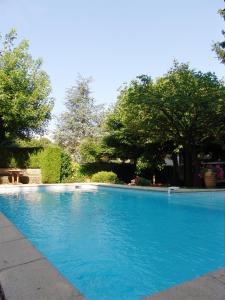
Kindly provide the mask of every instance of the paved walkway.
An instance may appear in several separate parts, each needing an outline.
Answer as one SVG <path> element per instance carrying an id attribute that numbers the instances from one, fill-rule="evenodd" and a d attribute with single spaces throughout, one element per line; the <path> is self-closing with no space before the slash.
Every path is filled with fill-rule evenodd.
<path id="1" fill-rule="evenodd" d="M 0 213 L 0 282 L 7 300 L 81 300 L 85 300 L 81 293 L 66 281 L 58 271 L 34 248 L 5 216 Z"/>

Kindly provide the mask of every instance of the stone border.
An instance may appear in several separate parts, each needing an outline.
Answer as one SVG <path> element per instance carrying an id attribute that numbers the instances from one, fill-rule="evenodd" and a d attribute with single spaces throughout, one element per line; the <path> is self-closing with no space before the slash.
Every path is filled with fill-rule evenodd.
<path id="1" fill-rule="evenodd" d="M 150 191 L 157 192 L 164 192 L 168 193 L 169 187 L 154 187 L 148 186 L 150 187 L 137 186 L 133 186 L 116 184 L 112 184 L 96 183 L 92 183 L 88 185 L 93 185 L 103 187 L 118 188 L 134 190 Z M 171 193 L 184 193 L 203 192 L 225 192 L 225 187 L 223 190 L 222 188 L 218 189 L 214 188 L 215 189 L 194 188 L 183 188 L 175 187 L 174 191 L 172 188 Z M 79 184 L 82 185 L 84 185 L 84 183 Z"/>
<path id="2" fill-rule="evenodd" d="M 57 300 L 85 300 L 85 297 L 81 294 L 79 290 L 74 287 L 53 267 L 41 253 L 34 248 L 31 244 L 16 228 L 1 212 L 0 215 L 0 281 L 2 293 L 0 293 L 0 299 L 16 300 L 20 299 L 27 300 L 35 300 L 39 299 L 44 300 L 48 300 L 52 299 Z"/>
<path id="3" fill-rule="evenodd" d="M 79 188 L 89 190 L 97 189 L 99 187 L 105 187 L 122 189 L 137 190 L 141 191 L 164 192 L 168 193 L 169 187 L 151 187 L 133 186 L 117 184 L 94 183 L 70 183 L 66 184 L 62 183 L 54 184 L 19 184 L 15 185 L 11 184 L 0 184 L 0 194 L 11 193 L 38 191 L 45 191 L 60 192 L 73 191 Z M 225 192 L 225 189 L 206 189 L 200 188 L 202 189 L 190 188 L 179 188 L 171 190 L 171 194 L 174 193 L 184 193 L 205 192 Z"/>
<path id="4" fill-rule="evenodd" d="M 207 274 L 196 279 L 191 280 L 179 285 L 153 295 L 142 298 L 144 300 L 225 300 L 225 267 L 215 272 L 211 272 Z"/>

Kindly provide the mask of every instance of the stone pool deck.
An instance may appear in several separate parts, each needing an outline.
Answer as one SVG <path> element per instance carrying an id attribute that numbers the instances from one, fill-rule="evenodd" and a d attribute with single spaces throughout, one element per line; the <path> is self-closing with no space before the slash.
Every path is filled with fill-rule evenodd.
<path id="1" fill-rule="evenodd" d="M 209 273 L 196 279 L 189 281 L 175 287 L 166 290 L 155 295 L 143 298 L 143 300 L 225 300 L 225 267 L 215 272 Z"/>
<path id="2" fill-rule="evenodd" d="M 63 277 L 47 260 L 41 253 L 34 248 L 31 244 L 1 212 L 0 215 L 0 300 L 85 300 L 86 298 Z M 210 273 L 172 288 L 166 290 L 155 295 L 147 296 L 142 299 L 147 300 L 225 300 L 225 268 L 214 272 Z M 168 188 L 142 187 L 133 187 L 121 185 L 99 184 L 56 184 L 50 185 L 0 185 L 0 193 L 9 193 L 27 191 L 39 191 L 43 190 L 56 191 L 73 191 L 77 188 L 81 187 L 88 188 L 102 186 L 107 187 L 155 191 L 168 192 Z M 224 189 L 179 189 L 172 192 L 179 192 L 183 193 L 190 192 L 224 192 Z"/>
<path id="3" fill-rule="evenodd" d="M 1 287 L 0 292 L 0 300 L 73 300 L 86 300 L 79 291 L 79 290 L 75 288 L 43 257 L 41 253 L 34 248 L 30 243 L 1 212 L 0 215 L 0 283 Z"/>

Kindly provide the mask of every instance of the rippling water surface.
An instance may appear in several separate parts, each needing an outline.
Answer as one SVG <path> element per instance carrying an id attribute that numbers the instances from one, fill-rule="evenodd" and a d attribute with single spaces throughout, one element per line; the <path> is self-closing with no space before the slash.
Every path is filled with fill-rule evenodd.
<path id="1" fill-rule="evenodd" d="M 79 191 L 62 193 L 34 192 L 0 196 L 0 209 L 53 264 L 90 300 L 130 300 L 137 299 L 175 285 L 221 267 L 225 266 L 225 193 L 207 193 L 173 194 L 169 197 L 166 193 L 133 191 L 119 189 L 101 188 L 96 191 Z"/>

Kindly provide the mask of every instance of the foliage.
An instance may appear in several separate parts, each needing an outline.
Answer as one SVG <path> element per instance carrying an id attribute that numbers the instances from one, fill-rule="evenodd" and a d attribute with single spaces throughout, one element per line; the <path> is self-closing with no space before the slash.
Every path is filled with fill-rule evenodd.
<path id="1" fill-rule="evenodd" d="M 133 80 L 129 86 L 126 85 L 121 91 L 114 109 L 107 121 L 108 133 L 106 139 L 106 143 L 115 148 L 115 155 L 123 159 L 132 159 L 136 162 L 139 157 L 144 157 L 150 163 L 156 161 L 155 167 L 161 167 L 165 155 L 170 153 L 181 152 L 184 157 L 186 185 L 192 185 L 193 171 L 190 166 L 196 164 L 198 147 L 201 147 L 209 142 L 218 142 L 224 139 L 225 125 L 225 90 L 224 83 L 218 79 L 212 72 L 204 73 L 192 69 L 186 64 L 179 64 L 175 62 L 173 67 L 165 75 L 154 82 L 147 76 L 140 76 Z"/>
<path id="2" fill-rule="evenodd" d="M 28 147 L 20 148 L 13 146 L 15 147 L 1 147 L 0 150 L 0 167 L 5 168 L 34 168 L 39 167 L 39 154 L 42 149 L 41 147 Z"/>
<path id="3" fill-rule="evenodd" d="M 0 124 L 0 140 L 2 145 L 8 141 L 14 140 L 17 138 L 24 138 L 32 136 L 34 134 L 39 134 L 43 132 L 51 116 L 51 112 L 53 105 L 53 100 L 49 96 L 51 91 L 50 82 L 48 76 L 41 68 L 42 63 L 40 59 L 34 60 L 28 52 L 29 48 L 28 41 L 24 40 L 17 45 L 14 44 L 17 37 L 15 30 L 11 30 L 4 38 L 0 39 Z"/>
<path id="4" fill-rule="evenodd" d="M 79 147 L 79 153 L 80 155 L 81 163 L 88 163 L 101 162 L 101 161 L 105 162 L 109 161 L 111 157 L 113 157 L 111 148 L 106 146 L 102 139 L 90 137 L 83 140 L 82 141 Z"/>
<path id="5" fill-rule="evenodd" d="M 219 60 L 224 64 L 225 62 L 225 39 L 224 41 L 215 43 L 213 46 L 213 49 L 216 53 Z M 221 9 L 220 11 L 219 9 L 219 14 L 221 15 L 224 20 L 225 20 L 225 9 Z M 225 32 L 223 29 L 222 32 L 222 34 L 225 38 Z"/>
<path id="6" fill-rule="evenodd" d="M 94 100 L 91 96 L 90 87 L 89 87 L 91 80 L 90 78 L 83 78 L 79 76 L 74 86 L 67 90 L 65 106 L 66 106 L 66 111 L 62 113 L 58 120 L 57 127 L 55 134 L 55 139 L 58 144 L 62 147 L 68 150 L 73 156 L 76 160 L 80 159 L 79 155 L 78 148 L 81 142 L 84 138 L 98 136 L 100 132 L 101 117 L 100 110 L 101 112 L 101 107 L 94 104 Z"/>
<path id="7" fill-rule="evenodd" d="M 61 151 L 61 161 L 60 178 L 60 182 L 62 182 L 66 180 L 66 179 L 71 177 L 72 173 L 72 161 L 71 157 L 66 151 L 62 150 Z"/>
<path id="8" fill-rule="evenodd" d="M 39 138 L 35 138 L 22 140 L 20 139 L 15 140 L 15 145 L 17 145 L 19 147 L 30 147 L 28 148 L 37 147 L 44 147 L 53 146 L 54 144 L 53 145 L 52 141 L 45 137 L 41 137 Z"/>
<path id="9" fill-rule="evenodd" d="M 198 148 L 210 141 L 218 141 L 224 137 L 225 123 L 225 90 L 224 83 L 218 80 L 215 74 L 209 72 L 204 73 L 190 69 L 188 65 L 175 63 L 174 67 L 164 76 L 157 81 L 156 86 L 156 100 L 152 102 L 153 110 L 157 112 L 155 115 L 154 120 L 150 120 L 148 124 L 155 133 L 155 139 L 159 139 L 164 141 L 173 141 L 174 147 L 181 148 L 184 156 L 185 174 L 185 182 L 188 187 L 194 184 L 192 180 L 195 173 L 192 169 L 192 165 L 197 165 L 197 156 Z"/>
<path id="10" fill-rule="evenodd" d="M 70 155 L 58 147 L 48 146 L 50 147 L 28 147 L 20 148 L 16 147 L 0 148 L 0 168 L 41 168 L 42 175 L 42 179 L 43 183 L 51 183 L 64 182 L 74 174 L 74 169 L 72 165 L 72 161 Z"/>
<path id="11" fill-rule="evenodd" d="M 85 162 L 91 163 L 96 161 L 100 159 L 101 150 L 101 146 L 100 142 L 93 138 L 90 138 L 90 137 L 83 140 L 82 141 L 79 147 L 79 151 L 81 160 L 81 162 Z"/>
<path id="12" fill-rule="evenodd" d="M 82 182 L 85 182 L 87 180 L 87 176 L 83 175 L 80 169 L 80 165 L 78 163 L 72 162 L 72 164 L 71 175 L 63 180 L 64 183 Z"/>
<path id="13" fill-rule="evenodd" d="M 29 153 L 29 155 L 27 163 L 27 168 L 31 168 L 33 169 L 40 168 L 41 164 L 41 159 L 42 151 L 44 150 L 41 150 L 33 153 Z"/>
<path id="14" fill-rule="evenodd" d="M 41 155 L 41 157 L 40 164 L 41 162 L 42 181 L 44 183 L 59 183 L 60 181 L 61 161 L 61 150 L 62 149 L 58 148 L 49 147 L 44 149 Z"/>
<path id="15" fill-rule="evenodd" d="M 96 173 L 100 171 L 111 171 L 117 174 L 117 176 L 121 181 L 129 183 L 133 176 L 135 172 L 135 168 L 133 164 L 124 163 L 116 162 L 95 162 L 93 163 L 88 163 L 80 165 L 80 173 L 84 175 L 85 176 L 91 177 L 94 173 Z"/>
<path id="16" fill-rule="evenodd" d="M 116 174 L 112 172 L 102 171 L 97 173 L 96 173 L 92 176 L 91 181 L 92 179 L 92 182 L 111 183 L 117 183 L 118 179 Z"/>
<path id="17" fill-rule="evenodd" d="M 145 110 L 144 99 L 148 98 L 150 94 L 149 91 L 151 90 L 152 82 L 148 76 L 143 78 L 137 78 L 137 80 L 133 80 L 129 86 L 125 85 L 121 90 L 116 104 L 112 112 L 108 116 L 106 123 L 107 134 L 104 139 L 104 141 L 108 147 L 114 148 L 114 156 L 115 158 L 119 157 L 120 159 L 125 160 L 129 159 L 135 161 L 140 155 L 142 153 L 144 128 L 140 128 L 140 122 L 144 124 L 145 116 Z"/>
<path id="18" fill-rule="evenodd" d="M 205 140 L 210 139 L 217 140 L 220 136 L 220 131 L 224 129 L 225 95 L 225 90 L 224 83 L 218 80 L 215 74 L 209 72 L 204 73 L 190 69 L 188 65 L 175 63 L 174 67 L 164 76 L 157 81 L 156 86 L 157 101 L 152 102 L 152 106 L 157 112 L 157 116 L 154 120 L 150 120 L 149 125 L 153 125 L 155 136 L 162 140 L 162 134 L 166 140 L 173 140 L 177 145 L 186 143 L 195 144 L 202 144 Z M 161 121 L 160 127 L 154 123 Z"/>
<path id="19" fill-rule="evenodd" d="M 219 163 L 215 165 L 210 164 L 210 161 L 208 164 L 203 166 L 204 167 L 201 167 L 199 176 L 202 178 L 204 178 L 204 174 L 209 171 L 210 171 L 215 174 L 216 178 L 219 180 L 223 180 L 224 178 L 224 171 L 222 165 L 219 164 Z"/>

